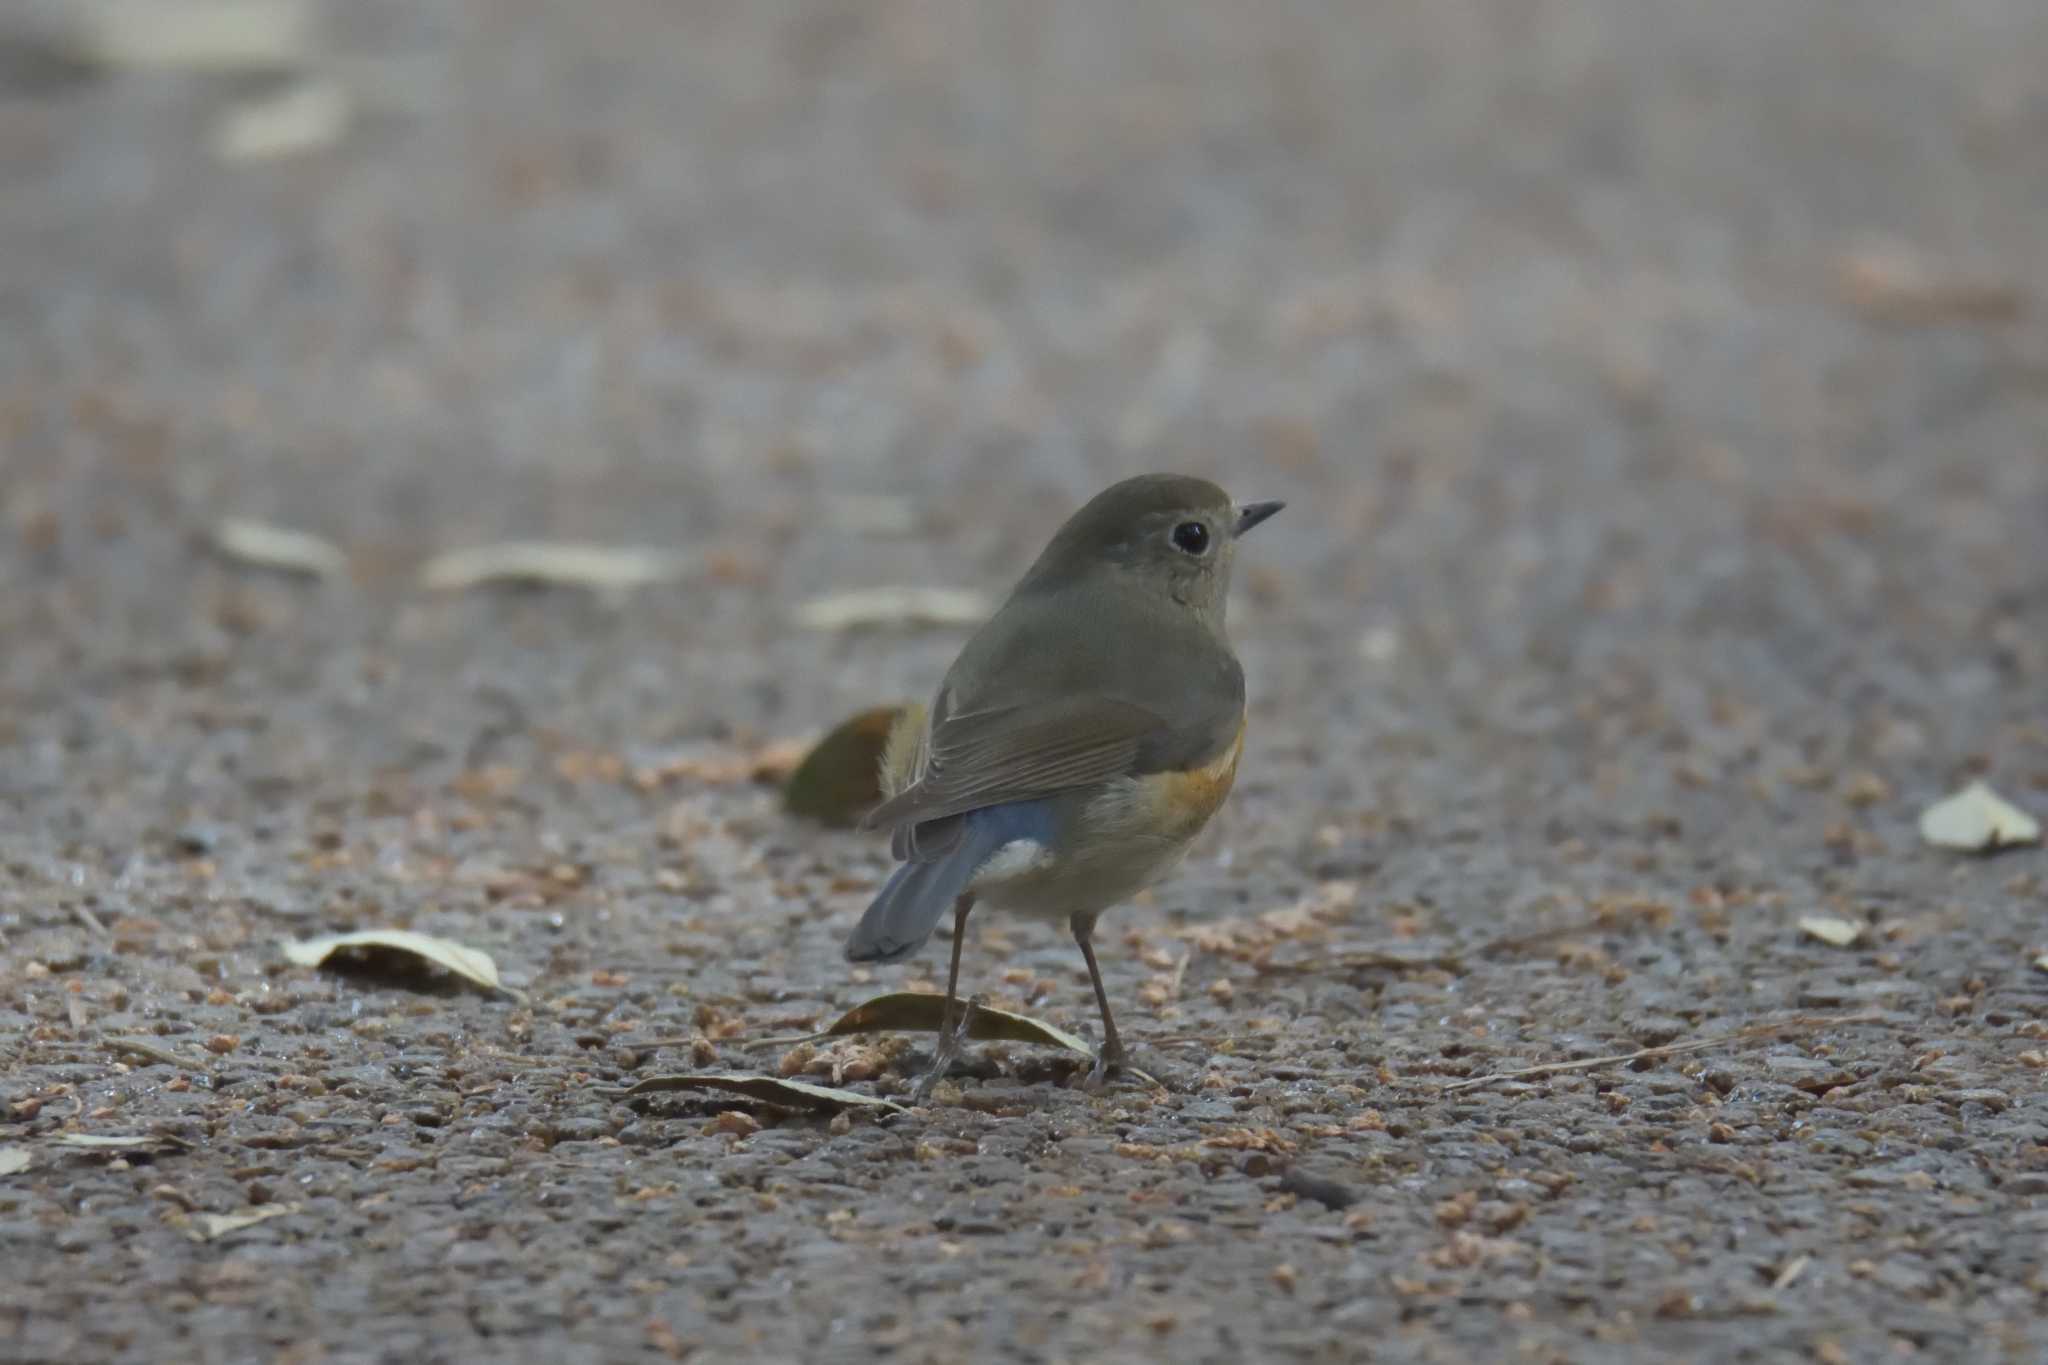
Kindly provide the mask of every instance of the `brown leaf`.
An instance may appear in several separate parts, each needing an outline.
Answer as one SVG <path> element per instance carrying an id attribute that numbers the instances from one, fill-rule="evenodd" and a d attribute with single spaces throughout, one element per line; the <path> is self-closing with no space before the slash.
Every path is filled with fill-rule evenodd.
<path id="1" fill-rule="evenodd" d="M 870 708 L 841 721 L 804 755 L 783 787 L 783 801 L 788 812 L 832 826 L 850 827 L 882 800 L 880 765 L 890 732 L 905 709 L 901 704 Z"/>
<path id="2" fill-rule="evenodd" d="M 1853 308 L 1876 321 L 1912 324 L 1931 324 L 1947 322 L 2008 323 L 2021 317 L 2028 301 L 2024 289 L 2017 283 L 1964 275 L 1899 243 L 1872 243 L 1846 254 L 1839 263 L 1837 273 L 1841 296 Z"/>

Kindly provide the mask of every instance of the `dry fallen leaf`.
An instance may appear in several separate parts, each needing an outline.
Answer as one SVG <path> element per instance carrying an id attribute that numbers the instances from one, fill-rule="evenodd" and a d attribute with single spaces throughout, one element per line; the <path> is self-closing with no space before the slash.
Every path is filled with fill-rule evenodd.
<path id="1" fill-rule="evenodd" d="M 1840 294 L 1851 307 L 1877 321 L 1916 324 L 1955 322 L 2004 323 L 2016 320 L 2026 311 L 2026 291 L 2018 283 L 1965 274 L 1899 243 L 1869 243 L 1842 256 L 1836 270 Z"/>
<path id="2" fill-rule="evenodd" d="M 944 996 L 922 992 L 897 992 L 876 997 L 850 1010 L 821 1032 L 798 1038 L 766 1039 L 750 1047 L 782 1046 L 875 1032 L 937 1032 L 942 1022 Z M 966 1038 L 975 1041 L 1003 1041 L 1058 1047 L 1092 1058 L 1095 1050 L 1081 1038 L 1024 1015 L 977 1005 L 968 1023 Z M 956 1008 L 964 1008 L 966 1002 L 956 1002 Z"/>
<path id="3" fill-rule="evenodd" d="M 204 1061 L 191 1059 L 163 1046 L 142 1038 L 109 1037 L 102 1040 L 104 1047 L 117 1054 L 136 1057 L 152 1063 L 171 1066 L 176 1068 L 203 1072 L 207 1065 Z"/>
<path id="4" fill-rule="evenodd" d="M 1922 812 L 1918 829 L 1924 841 L 1935 846 L 1973 852 L 1991 852 L 2003 847 L 2039 842 L 2042 832 L 2037 820 L 2004 800 L 1986 784 L 1979 781 Z"/>
<path id="5" fill-rule="evenodd" d="M 214 525 L 212 538 L 215 548 L 230 560 L 263 568 L 324 578 L 341 575 L 348 568 L 345 554 L 330 542 L 309 533 L 242 518 L 225 518 Z"/>
<path id="6" fill-rule="evenodd" d="M 1842 918 L 1833 916 L 1807 916 L 1799 920 L 1798 927 L 1806 935 L 1835 947 L 1847 947 L 1853 944 L 1862 936 L 1863 926 Z"/>
<path id="7" fill-rule="evenodd" d="M 52 1140 L 56 1145 L 73 1148 L 99 1150 L 140 1151 L 163 1146 L 190 1146 L 184 1140 L 167 1134 L 114 1135 L 103 1134 L 61 1133 Z"/>
<path id="8" fill-rule="evenodd" d="M 319 149 L 337 142 L 347 129 L 354 108 L 347 88 L 332 78 L 315 77 L 293 82 L 280 91 L 233 106 L 217 119 L 212 134 L 213 151 L 223 161 L 242 162 L 271 159 Z"/>
<path id="9" fill-rule="evenodd" d="M 829 594 L 806 601 L 795 610 L 796 623 L 810 629 L 837 630 L 886 625 L 979 625 L 993 609 L 987 596 L 971 590 L 898 586 L 887 586 Z"/>
<path id="10" fill-rule="evenodd" d="M 301 1207 L 299 1203 L 261 1205 L 238 1214 L 206 1214 L 198 1216 L 195 1225 L 186 1230 L 193 1240 L 203 1242 L 216 1240 L 229 1234 L 280 1217 L 297 1213 Z"/>
<path id="11" fill-rule="evenodd" d="M 20 1146 L 0 1147 L 0 1177 L 17 1174 L 28 1169 L 31 1164 L 31 1152 L 29 1148 Z"/>
<path id="12" fill-rule="evenodd" d="M 314 54 L 314 15 L 310 0 L 84 0 L 73 12 L 85 29 L 80 37 L 86 58 L 109 67 L 206 69 L 220 71 L 271 71 L 300 65 Z"/>
<path id="13" fill-rule="evenodd" d="M 477 985 L 517 997 L 519 993 L 501 983 L 494 960 L 486 953 L 451 941 L 405 930 L 385 929 L 324 936 L 282 944 L 284 955 L 295 965 L 320 968 L 336 953 L 354 949 L 387 950 L 405 954 L 440 967 Z"/>
<path id="14" fill-rule="evenodd" d="M 604 592 L 617 592 L 677 580 L 687 568 L 683 558 L 648 547 L 613 547 L 590 544 L 539 542 L 507 542 L 452 551 L 434 557 L 420 569 L 422 585 L 433 590 L 460 590 L 495 583 L 582 587 Z"/>
<path id="15" fill-rule="evenodd" d="M 882 706 L 862 711 L 839 724 L 806 753 L 783 787 L 784 805 L 790 813 L 833 826 L 850 827 L 881 801 L 880 762 L 891 730 L 904 709 L 900 706 Z"/>
<path id="16" fill-rule="evenodd" d="M 626 1097 L 684 1089 L 709 1089 L 729 1091 L 763 1101 L 799 1108 L 839 1109 L 863 1107 L 900 1112 L 904 1107 L 883 1098 L 781 1077 L 755 1074 L 714 1074 L 707 1073 L 650 1077 L 624 1091 Z"/>

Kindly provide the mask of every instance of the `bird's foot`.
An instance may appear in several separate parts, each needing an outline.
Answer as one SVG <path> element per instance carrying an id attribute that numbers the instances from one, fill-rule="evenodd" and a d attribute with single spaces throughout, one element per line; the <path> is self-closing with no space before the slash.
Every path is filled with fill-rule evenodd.
<path id="1" fill-rule="evenodd" d="M 982 997 L 976 995 L 960 1005 L 948 1026 L 941 1030 L 931 1063 L 913 1091 L 913 1104 L 924 1105 L 939 1081 L 944 1078 L 958 1058 L 974 1013 L 982 1004 Z"/>
<path id="2" fill-rule="evenodd" d="M 1120 1043 L 1105 1043 L 1098 1051 L 1093 1065 L 1081 1082 L 1082 1088 L 1091 1092 L 1098 1092 L 1105 1088 L 1112 1076 L 1124 1073 L 1129 1069 L 1127 1056 Z"/>
<path id="3" fill-rule="evenodd" d="M 1185 1094 L 1190 1088 L 1190 1079 L 1183 1069 L 1168 1062 L 1148 1050 L 1140 1050 L 1135 1057 L 1121 1048 L 1098 1050 L 1094 1064 L 1078 1083 L 1088 1092 L 1101 1092 L 1112 1080 L 1133 1079 L 1151 1086 Z"/>

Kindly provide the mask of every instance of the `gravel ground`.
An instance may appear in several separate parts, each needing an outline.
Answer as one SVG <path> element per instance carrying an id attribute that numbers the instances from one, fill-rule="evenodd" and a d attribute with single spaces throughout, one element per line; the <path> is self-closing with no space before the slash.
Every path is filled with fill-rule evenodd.
<path id="1" fill-rule="evenodd" d="M 2048 1349 L 2048 867 L 2038 849 L 1970 859 L 1923 846 L 1917 812 L 1975 775 L 2048 815 L 2048 10 L 2035 1 L 1485 0 L 1437 5 L 409 3 L 335 5 L 318 59 L 355 101 L 338 141 L 291 157 L 223 158 L 217 125 L 276 76 L 100 67 L 49 57 L 46 6 L 0 17 L 0 1172 L 0 1348 L 5 1360 L 1777 1360 L 2043 1360 Z M 1103 960 L 1129 1036 L 1169 1062 L 1180 1087 L 1084 1093 L 1061 1053 L 989 1044 L 927 1110 L 831 1119 L 708 1094 L 618 1095 L 648 1075 L 777 1066 L 754 1044 L 944 970 L 941 944 L 908 968 L 854 972 L 838 948 L 887 862 L 878 841 L 793 822 L 749 767 L 859 708 L 929 689 L 962 639 L 958 626 L 803 629 L 794 609 L 822 592 L 899 583 L 1001 591 L 1068 508 L 1114 476 L 1174 467 L 1293 504 L 1249 550 L 1233 614 L 1254 712 L 1238 793 L 1177 880 L 1105 922 Z M 681 580 L 630 594 L 417 588 L 428 554 L 509 537 L 655 545 L 682 556 Z M 992 916 L 971 927 L 965 971 L 988 1001 L 1093 1034 L 1084 968 L 1064 937 Z M 524 1002 L 431 980 L 286 966 L 282 939 L 394 924 L 490 951 Z M 204 534 L 223 512 L 309 530 L 346 549 L 350 572 L 323 584 L 224 561 Z M 930 1038 L 904 1034 L 818 1050 L 814 1078 L 903 1099 Z M 1454 1090 L 1461 1079 L 1782 1024 L 1709 1048 Z M 65 1148 L 64 1133 L 152 1136 L 132 1151 Z M 1845 948 L 1800 933 L 1811 914 L 1864 927 Z M 208 1215 L 278 1214 L 212 1237 Z"/>

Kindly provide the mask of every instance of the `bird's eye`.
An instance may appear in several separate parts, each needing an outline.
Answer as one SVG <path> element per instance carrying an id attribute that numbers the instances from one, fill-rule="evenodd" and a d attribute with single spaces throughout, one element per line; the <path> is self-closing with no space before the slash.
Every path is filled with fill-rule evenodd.
<path id="1" fill-rule="evenodd" d="M 1210 533 L 1206 525 L 1198 521 L 1190 521 L 1177 525 L 1172 532 L 1172 541 L 1176 547 L 1188 554 L 1198 556 L 1205 552 L 1210 542 Z"/>

